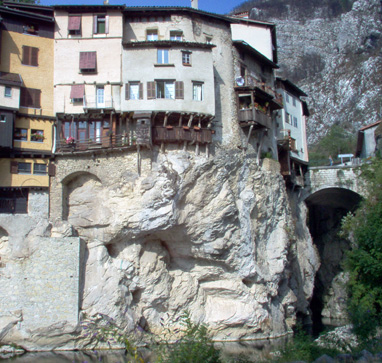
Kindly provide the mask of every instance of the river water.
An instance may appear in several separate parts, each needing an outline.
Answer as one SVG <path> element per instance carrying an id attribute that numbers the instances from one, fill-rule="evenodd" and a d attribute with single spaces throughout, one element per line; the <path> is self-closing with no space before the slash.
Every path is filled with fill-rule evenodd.
<path id="1" fill-rule="evenodd" d="M 102 351 L 68 351 L 27 353 L 20 356 L 3 360 L 5 362 L 30 363 L 94 363 L 98 362 L 109 363 L 127 363 L 128 359 L 125 355 L 123 350 L 106 350 Z M 215 343 L 216 348 L 221 350 L 223 358 L 228 362 L 233 361 L 239 357 L 244 357 L 249 361 L 260 361 L 269 360 L 271 352 L 284 346 L 288 338 L 278 338 L 280 339 L 248 341 L 239 342 Z M 146 362 L 150 362 L 150 358 L 155 362 L 153 355 L 149 350 L 143 350 L 142 353 Z"/>

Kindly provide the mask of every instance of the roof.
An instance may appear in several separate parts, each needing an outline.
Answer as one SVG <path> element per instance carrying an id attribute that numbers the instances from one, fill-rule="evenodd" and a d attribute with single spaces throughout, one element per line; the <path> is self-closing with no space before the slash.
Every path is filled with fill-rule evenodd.
<path id="1" fill-rule="evenodd" d="M 275 23 L 263 21 L 256 20 L 248 18 L 244 18 L 236 15 L 235 15 L 228 16 L 232 19 L 236 21 L 235 22 L 247 23 L 261 25 L 267 26 L 272 28 L 276 27 Z"/>
<path id="2" fill-rule="evenodd" d="M 300 97 L 307 97 L 308 95 L 304 92 L 297 86 L 293 83 L 287 79 L 278 77 L 276 77 L 276 80 L 284 84 L 285 87 L 291 92 Z"/>
<path id="3" fill-rule="evenodd" d="M 188 13 L 202 15 L 214 18 L 230 23 L 235 22 L 239 22 L 240 20 L 223 15 L 212 13 L 189 7 L 165 6 L 156 6 L 152 7 L 125 7 L 124 13 L 147 12 L 186 12 Z"/>
<path id="4" fill-rule="evenodd" d="M 18 74 L 14 73 L 0 72 L 0 84 L 5 85 L 14 86 L 18 86 L 18 87 L 22 86 L 23 82 L 21 76 Z"/>
<path id="5" fill-rule="evenodd" d="M 368 129 L 379 125 L 382 121 L 380 121 L 382 120 L 378 121 L 372 124 L 367 125 L 359 129 L 359 131 L 363 131 Z"/>
<path id="6" fill-rule="evenodd" d="M 72 10 L 76 12 L 83 11 L 95 11 L 116 10 L 121 10 L 125 9 L 125 5 L 54 5 L 51 7 L 55 10 L 64 10 L 68 11 Z"/>
<path id="7" fill-rule="evenodd" d="M 193 48 L 205 48 L 210 49 L 214 47 L 215 47 L 215 45 L 207 43 L 194 42 L 180 41 L 167 40 L 163 40 L 161 41 L 128 41 L 122 42 L 123 46 L 131 48 L 138 47 L 136 48 L 150 47 L 177 46 Z"/>
<path id="8" fill-rule="evenodd" d="M 11 8 L 4 6 L 0 6 L 0 14 L 3 14 L 14 15 L 18 17 L 29 18 L 42 21 L 54 23 L 54 18 L 50 16 L 43 15 L 34 13 L 29 11 L 24 11 Z"/>
<path id="9" fill-rule="evenodd" d="M 261 53 L 244 41 L 240 40 L 234 40 L 233 43 L 236 46 L 250 53 L 263 63 L 273 68 L 279 68 L 279 66 Z"/>

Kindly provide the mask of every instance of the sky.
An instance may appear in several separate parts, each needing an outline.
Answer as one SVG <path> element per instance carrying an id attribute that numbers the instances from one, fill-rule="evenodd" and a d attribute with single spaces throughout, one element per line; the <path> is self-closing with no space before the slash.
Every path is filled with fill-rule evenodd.
<path id="1" fill-rule="evenodd" d="M 189 7 L 191 3 L 191 0 L 109 0 L 109 5 L 117 5 L 124 4 L 127 6 L 172 6 Z M 246 0 L 199 0 L 199 9 L 205 11 L 220 14 L 228 14 L 231 10 L 237 6 L 242 4 Z M 40 0 L 40 5 L 103 5 L 103 0 Z"/>

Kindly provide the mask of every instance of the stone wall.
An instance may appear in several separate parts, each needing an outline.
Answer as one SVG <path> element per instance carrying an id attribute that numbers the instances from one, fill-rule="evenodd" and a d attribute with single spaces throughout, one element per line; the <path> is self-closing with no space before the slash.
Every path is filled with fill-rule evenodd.
<path id="1" fill-rule="evenodd" d="M 78 321 L 80 294 L 80 278 L 81 274 L 80 267 L 83 262 L 84 251 L 79 238 L 37 238 L 29 244 L 29 258 L 9 258 L 6 252 L 9 242 L 8 236 L 2 236 L 0 244 L 0 252 L 2 256 L 0 268 L 0 284 L 1 288 L 0 303 L 0 339 L 11 342 L 23 336 L 27 331 L 43 329 L 59 323 L 71 324 L 74 328 Z"/>

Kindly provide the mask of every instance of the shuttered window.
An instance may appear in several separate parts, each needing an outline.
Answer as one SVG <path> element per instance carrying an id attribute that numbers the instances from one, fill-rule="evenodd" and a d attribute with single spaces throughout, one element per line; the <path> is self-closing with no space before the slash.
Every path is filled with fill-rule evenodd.
<path id="1" fill-rule="evenodd" d="M 178 99 L 184 99 L 184 85 L 183 81 L 178 81 L 176 82 L 175 83 L 175 98 Z"/>
<path id="2" fill-rule="evenodd" d="M 150 99 L 155 99 L 156 97 L 156 89 L 155 82 L 147 82 L 147 98 Z"/>
<path id="3" fill-rule="evenodd" d="M 41 108 L 41 91 L 42 90 L 29 88 L 21 87 L 20 98 L 20 107 L 33 108 Z"/>
<path id="4" fill-rule="evenodd" d="M 80 52 L 79 68 L 82 73 L 89 73 L 96 72 L 96 52 L 92 51 L 94 52 Z"/>
<path id="5" fill-rule="evenodd" d="M 125 99 L 128 100 L 134 100 L 143 99 L 143 84 L 140 82 L 129 82 L 129 83 L 125 85 Z"/>
<path id="6" fill-rule="evenodd" d="M 34 66 L 38 66 L 38 53 L 39 49 L 34 47 L 27 46 L 23 46 L 22 63 L 22 64 L 27 65 Z"/>
<path id="7" fill-rule="evenodd" d="M 69 16 L 68 23 L 68 30 L 69 34 L 74 35 L 80 35 L 81 33 L 81 16 Z"/>
<path id="8" fill-rule="evenodd" d="M 94 15 L 93 18 L 93 33 L 96 34 L 108 34 L 109 32 L 109 16 L 107 15 Z"/>

